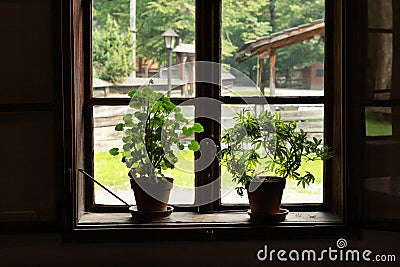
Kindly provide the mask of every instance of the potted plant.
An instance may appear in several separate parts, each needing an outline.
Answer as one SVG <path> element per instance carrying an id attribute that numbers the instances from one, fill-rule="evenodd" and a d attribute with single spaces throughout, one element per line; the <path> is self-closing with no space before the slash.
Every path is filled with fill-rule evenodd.
<path id="1" fill-rule="evenodd" d="M 268 216 L 280 213 L 281 198 L 287 178 L 294 179 L 304 187 L 314 182 L 315 176 L 307 170 L 302 176 L 298 171 L 303 161 L 325 160 L 331 158 L 332 154 L 329 147 L 321 145 L 322 141 L 316 138 L 309 140 L 306 132 L 301 129 L 296 129 L 296 121 L 287 122 L 282 120 L 280 112 L 273 114 L 267 111 L 261 111 L 257 116 L 247 109 L 243 109 L 237 115 L 235 125 L 231 128 L 226 130 L 222 137 L 221 142 L 226 147 L 219 151 L 217 155 L 221 165 L 226 166 L 228 171 L 232 174 L 232 179 L 237 184 L 236 191 L 242 197 L 245 189 L 247 190 L 251 212 L 255 216 Z"/>
<path id="2" fill-rule="evenodd" d="M 128 94 L 131 99 L 128 112 L 123 118 L 123 122 L 115 126 L 115 131 L 122 131 L 124 135 L 122 139 L 123 143 L 122 149 L 117 148 L 113 148 L 109 151 L 111 155 L 115 156 L 122 152 L 122 160 L 127 166 L 131 184 L 135 197 L 138 212 L 147 213 L 151 213 L 162 212 L 167 210 L 170 191 L 173 186 L 173 178 L 165 176 L 163 172 L 169 169 L 173 169 L 178 160 L 173 150 L 184 150 L 185 148 L 195 151 L 199 150 L 199 146 L 198 142 L 190 138 L 196 133 L 200 133 L 204 130 L 201 124 L 197 123 L 190 125 L 188 120 L 183 115 L 180 108 L 173 104 L 169 98 L 160 93 L 155 92 L 149 86 L 139 90 L 133 90 Z"/>

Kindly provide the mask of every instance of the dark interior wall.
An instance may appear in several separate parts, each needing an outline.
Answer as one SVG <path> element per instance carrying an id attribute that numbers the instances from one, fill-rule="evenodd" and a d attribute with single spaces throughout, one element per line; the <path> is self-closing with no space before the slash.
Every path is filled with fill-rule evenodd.
<path id="1" fill-rule="evenodd" d="M 158 242 L 124 243 L 76 244 L 63 244 L 58 235 L 40 234 L 22 236 L 6 236 L 0 237 L 0 266 L 7 266 L 241 266 L 321 266 L 321 262 L 304 262 L 304 263 L 269 261 L 258 261 L 256 253 L 266 245 L 269 251 L 283 249 L 289 250 L 294 249 L 301 251 L 305 249 L 314 249 L 318 252 L 329 248 L 336 249 L 336 239 L 330 240 L 320 240 L 312 238 L 305 240 L 256 241 L 228 242 Z M 385 262 L 382 266 L 398 266 L 399 256 L 398 242 L 400 234 L 380 231 L 362 231 L 360 239 L 347 239 L 348 248 L 357 249 L 362 252 L 367 249 L 372 250 L 373 254 L 397 254 L 397 262 Z M 327 260 L 323 262 L 323 266 L 381 266 L 380 264 L 361 262 L 334 262 Z"/>
<path id="2" fill-rule="evenodd" d="M 20 0 L 18 1 L 0 1 L 0 71 L 1 82 L 0 91 L 0 104 L 3 108 L 0 114 L 0 146 L 2 150 L 0 157 L 1 166 L 0 179 L 0 221 L 54 221 L 56 217 L 56 182 L 55 167 L 58 160 L 55 156 L 55 123 L 59 118 L 55 117 L 54 99 L 56 90 L 61 89 L 55 78 L 54 47 L 54 41 L 51 6 L 51 0 Z"/>
<path id="3" fill-rule="evenodd" d="M 56 78 L 56 71 L 61 63 L 54 59 L 55 40 L 54 29 L 61 25 L 52 25 L 55 14 L 51 12 L 52 0 L 1 0 L 0 5 L 0 75 L 1 79 L 0 94 L 0 104 L 3 108 L 0 112 L 0 187 L 0 222 L 54 222 L 57 218 L 57 200 L 56 187 L 57 179 L 63 179 L 56 176 L 56 166 L 61 159 L 57 155 L 55 140 L 57 123 L 61 118 L 55 114 L 55 95 L 62 89 Z M 293 241 L 237 242 L 224 243 L 216 242 L 203 242 L 159 243 L 151 242 L 123 244 L 108 243 L 96 244 L 64 244 L 59 234 L 37 234 L 27 235 L 0 235 L 0 266 L 61 266 L 86 266 L 95 264 L 99 266 L 142 265 L 160 265 L 164 260 L 169 264 L 203 266 L 210 263 L 214 266 L 251 266 L 257 263 L 255 253 L 266 243 L 273 248 L 304 248 L 333 246 L 336 240 L 315 240 L 311 237 L 306 240 Z M 382 253 L 397 253 L 399 249 L 398 242 L 400 235 L 387 232 L 364 231 L 360 239 L 348 241 L 357 248 L 373 248 Z M 200 257 L 195 254 L 200 251 L 205 255 Z"/>

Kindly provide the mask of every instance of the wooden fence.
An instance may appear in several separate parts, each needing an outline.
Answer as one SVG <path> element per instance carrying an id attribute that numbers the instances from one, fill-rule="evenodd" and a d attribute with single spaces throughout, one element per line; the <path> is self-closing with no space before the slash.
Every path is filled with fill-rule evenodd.
<path id="1" fill-rule="evenodd" d="M 114 130 L 115 125 L 122 122 L 122 117 L 127 113 L 127 107 L 105 106 L 94 107 L 94 137 L 95 151 L 106 151 L 113 147 L 119 147 L 122 145 L 121 141 L 122 133 Z M 310 107 L 312 106 L 306 108 L 302 107 L 287 107 L 276 110 L 282 114 L 282 119 L 287 121 L 296 120 L 298 128 L 308 132 L 310 137 L 323 138 L 323 106 L 318 106 Z M 222 128 L 228 128 L 233 126 L 235 115 L 242 107 L 236 107 L 224 108 L 222 114 Z M 193 119 L 188 115 L 185 116 L 189 119 Z"/>

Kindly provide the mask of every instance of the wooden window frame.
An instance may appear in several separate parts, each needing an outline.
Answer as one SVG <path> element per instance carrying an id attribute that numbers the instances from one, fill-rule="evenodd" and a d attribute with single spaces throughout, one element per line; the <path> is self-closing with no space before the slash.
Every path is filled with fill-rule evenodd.
<path id="1" fill-rule="evenodd" d="M 89 173 L 93 173 L 93 136 L 87 133 L 92 131 L 92 105 L 123 105 L 128 103 L 129 99 L 91 99 L 91 91 L 84 88 L 91 88 L 91 53 L 83 53 L 91 50 L 91 11 L 90 1 L 78 0 L 62 0 L 62 27 L 61 32 L 63 51 L 62 57 L 63 61 L 64 115 L 64 123 L 65 133 L 64 140 L 66 160 L 65 168 L 67 201 L 68 205 L 66 217 L 67 228 L 75 230 L 84 212 L 120 212 L 126 210 L 121 206 L 106 207 L 94 206 L 94 199 L 90 197 L 94 193 L 92 183 L 84 182 L 84 176 L 78 172 L 79 167 L 86 169 Z M 344 200 L 346 167 L 344 163 L 347 155 L 346 148 L 345 112 L 346 108 L 343 101 L 346 97 L 343 88 L 346 84 L 344 71 L 342 66 L 347 63 L 342 52 L 345 39 L 342 21 L 346 22 L 341 16 L 346 14 L 345 4 L 340 1 L 326 0 L 326 15 L 325 90 L 324 97 L 266 97 L 269 104 L 319 104 L 323 103 L 325 107 L 325 131 L 333 133 L 326 135 L 325 143 L 333 145 L 335 152 L 335 158 L 327 163 L 324 172 L 332 173 L 332 179 L 324 179 L 325 200 L 323 205 L 295 205 L 288 207 L 293 211 L 327 211 L 336 214 L 346 222 L 345 211 L 347 207 Z M 203 61 L 220 62 L 220 47 L 202 36 L 209 36 L 219 44 L 221 24 L 220 20 L 209 20 L 210 17 L 221 17 L 221 0 L 202 1 L 198 0 L 196 4 L 196 24 L 201 25 L 196 28 L 196 61 Z M 230 97 L 220 97 L 218 86 L 199 83 L 197 87 L 196 96 L 212 97 L 226 103 L 237 104 L 244 103 L 240 98 Z M 213 135 L 214 140 L 218 145 L 220 132 L 215 123 L 202 118 L 197 120 L 205 125 L 207 130 L 202 135 Z M 219 203 L 214 202 L 197 208 L 181 209 L 177 206 L 177 211 L 196 211 L 200 213 L 216 212 L 222 210 Z M 206 172 L 218 175 L 219 167 L 215 164 L 196 174 L 196 186 L 208 183 Z M 239 207 L 227 206 L 226 209 L 236 209 Z M 187 99 L 175 99 L 177 103 L 181 102 Z M 202 139 L 200 135 L 196 137 Z M 333 23 L 335 17 L 336 23 Z"/>

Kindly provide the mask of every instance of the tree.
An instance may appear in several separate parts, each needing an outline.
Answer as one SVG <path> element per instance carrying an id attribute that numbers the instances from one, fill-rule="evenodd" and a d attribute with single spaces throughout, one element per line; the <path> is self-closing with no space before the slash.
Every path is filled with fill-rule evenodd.
<path id="1" fill-rule="evenodd" d="M 195 34 L 195 0 L 187 0 L 183 1 L 177 0 L 138 0 L 136 3 L 136 28 L 137 34 L 136 49 L 137 57 L 140 58 L 156 59 L 160 62 L 166 60 L 167 57 L 162 33 L 170 27 L 179 34 L 179 38 L 185 43 L 193 43 Z M 93 4 L 94 21 L 96 20 L 98 28 L 104 27 L 106 21 L 105 18 L 109 15 L 116 19 L 123 29 L 128 29 L 129 25 L 129 0 L 96 0 Z"/>
<path id="2" fill-rule="evenodd" d="M 269 7 L 268 2 L 260 0 L 237 1 L 233 0 L 224 0 L 223 2 L 222 41 L 222 62 L 231 66 L 251 77 L 255 70 L 257 65 L 257 61 L 253 59 L 240 63 L 236 62 L 233 57 L 238 49 L 246 42 L 269 34 L 272 29 L 269 19 Z"/>
<path id="3" fill-rule="evenodd" d="M 324 9 L 325 0 L 280 0 L 278 1 L 274 1 L 275 9 L 275 19 L 276 31 L 280 31 L 303 24 L 311 22 L 315 20 L 324 18 Z"/>
<path id="4" fill-rule="evenodd" d="M 275 25 L 276 31 L 280 31 L 314 21 L 315 20 L 324 18 L 324 0 L 282 0 L 278 1 L 274 1 L 274 10 L 275 20 L 272 25 Z M 279 74 L 286 77 L 286 81 L 290 80 L 294 65 L 295 66 L 306 66 L 316 62 L 324 62 L 324 42 L 322 38 L 315 37 L 303 43 L 294 44 L 277 50 L 277 64 L 276 69 Z"/>
<path id="5" fill-rule="evenodd" d="M 96 77 L 115 83 L 121 82 L 133 72 L 133 65 L 131 61 L 133 45 L 131 35 L 129 32 L 121 32 L 120 27 L 116 20 L 108 15 L 105 27 L 101 29 L 93 28 L 93 64 L 95 77 Z"/>
<path id="6" fill-rule="evenodd" d="M 224 13 L 223 20 L 222 45 L 222 52 L 223 62 L 228 64 L 243 72 L 254 80 L 256 80 L 255 74 L 258 62 L 256 58 L 251 58 L 241 63 L 236 62 L 233 58 L 234 53 L 247 41 L 253 40 L 264 36 L 316 20 L 324 17 L 324 0 L 282 0 L 278 1 L 274 0 L 267 1 L 251 0 L 238 2 L 233 0 L 225 0 L 223 9 Z M 320 38 L 316 38 L 310 40 L 305 43 L 296 44 L 282 48 L 277 50 L 277 73 L 289 80 L 293 72 L 294 66 L 303 66 L 308 65 L 317 61 L 323 62 L 324 58 L 324 41 Z M 268 69 L 265 74 L 268 75 Z"/>
<path id="7" fill-rule="evenodd" d="M 122 29 L 126 30 L 129 28 L 130 4 L 130 0 L 93 0 L 93 19 L 96 23 L 96 28 L 100 28 L 105 26 L 109 15 L 110 16 L 115 19 Z M 137 2 L 141 2 L 140 0 Z"/>
<path id="8" fill-rule="evenodd" d="M 163 39 L 162 34 L 170 27 L 177 32 L 183 43 L 193 43 L 195 36 L 195 0 L 187 0 L 183 1 L 179 0 L 145 0 L 141 1 L 137 1 L 137 57 L 155 58 L 160 62 L 167 60 L 167 56 Z"/>
<path id="9" fill-rule="evenodd" d="M 221 34 L 222 48 L 222 62 L 239 70 L 251 77 L 256 78 L 257 60 L 253 58 L 241 63 L 236 62 L 233 57 L 236 51 L 246 42 L 279 31 L 323 18 L 324 14 L 324 0 L 318 0 L 245 0 L 241 1 L 231 0 L 223 0 L 223 25 Z M 161 35 L 167 28 L 172 27 L 179 35 L 183 43 L 193 43 L 195 36 L 195 0 L 138 0 L 136 8 L 136 25 L 137 35 L 136 46 L 137 58 L 155 59 L 160 62 L 165 61 L 166 57 L 164 42 Z M 277 71 L 289 77 L 294 65 L 303 65 L 317 61 L 323 61 L 324 49 L 323 41 L 315 39 L 304 45 L 294 45 L 278 51 Z M 105 27 L 106 17 L 110 15 L 117 20 L 123 30 L 127 30 L 129 26 L 129 0 L 97 0 L 93 2 L 94 10 L 94 18 L 97 22 L 96 27 L 100 29 Z M 304 61 L 304 54 L 307 49 L 313 53 L 307 53 L 307 62 Z"/>

